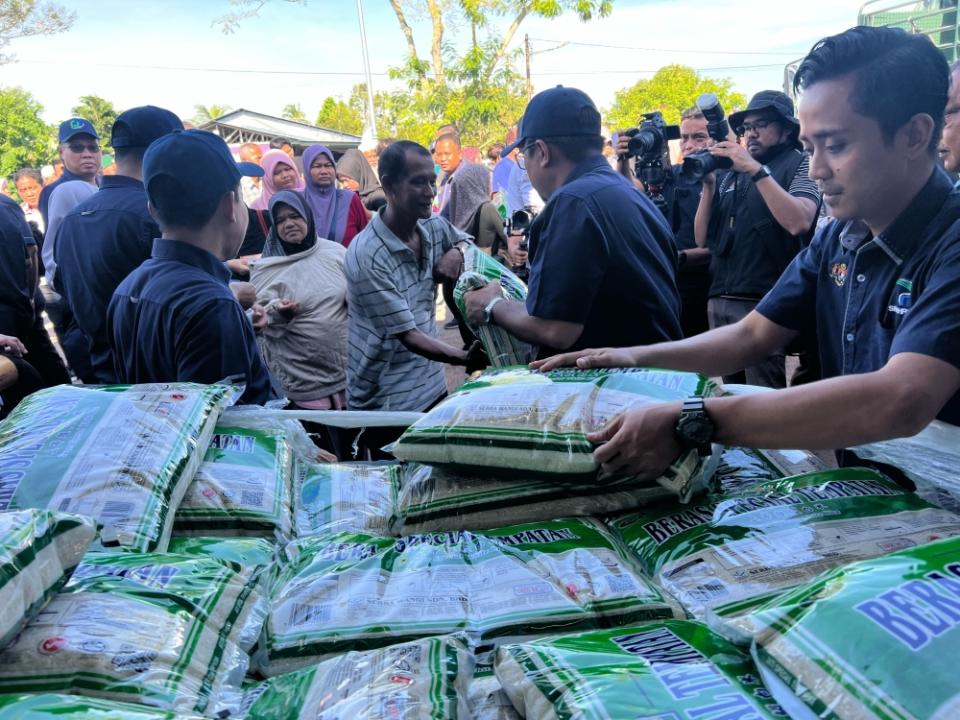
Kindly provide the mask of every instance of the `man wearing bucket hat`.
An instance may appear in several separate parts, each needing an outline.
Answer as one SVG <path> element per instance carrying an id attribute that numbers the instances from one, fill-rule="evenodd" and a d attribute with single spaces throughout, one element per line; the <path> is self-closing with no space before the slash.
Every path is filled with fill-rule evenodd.
<path id="1" fill-rule="evenodd" d="M 711 154 L 731 160 L 732 170 L 718 184 L 713 174 L 703 177 L 704 189 L 696 217 L 695 228 L 698 244 L 711 250 L 711 282 L 708 305 L 708 316 L 712 328 L 734 324 L 749 314 L 811 237 L 818 213 L 820 198 L 815 182 L 808 177 L 810 159 L 798 149 L 799 122 L 795 116 L 793 102 L 782 91 L 766 90 L 754 95 L 746 110 L 729 115 L 729 124 L 744 142 L 722 141 L 710 149 Z M 785 387 L 785 355 L 782 348 L 759 364 L 724 379 L 728 382 L 742 382 L 776 388 Z"/>

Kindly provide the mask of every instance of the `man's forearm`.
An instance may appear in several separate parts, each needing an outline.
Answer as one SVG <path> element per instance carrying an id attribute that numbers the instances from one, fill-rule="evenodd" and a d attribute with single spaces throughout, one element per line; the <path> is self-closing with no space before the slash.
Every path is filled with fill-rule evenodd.
<path id="1" fill-rule="evenodd" d="M 778 224 L 793 235 L 800 235 L 808 231 L 814 222 L 816 213 L 816 205 L 808 198 L 793 196 L 777 183 L 773 178 L 768 176 L 757 182 L 756 186 L 769 210 Z"/>
<path id="2" fill-rule="evenodd" d="M 506 300 L 496 304 L 493 309 L 492 317 L 494 322 L 512 335 L 528 343 L 563 350 L 573 345 L 582 333 L 583 326 L 563 321 L 547 320 L 529 315 L 524 304 L 517 301 Z"/>
<path id="3" fill-rule="evenodd" d="M 399 338 L 405 347 L 411 351 L 428 359 L 448 364 L 461 365 L 465 364 L 467 357 L 467 352 L 453 347 L 436 338 L 415 329 L 401 334 Z"/>
<path id="4" fill-rule="evenodd" d="M 707 243 L 707 236 L 712 212 L 713 194 L 713 186 L 704 184 L 694 221 L 694 232 L 696 245 L 700 248 L 705 248 Z"/>

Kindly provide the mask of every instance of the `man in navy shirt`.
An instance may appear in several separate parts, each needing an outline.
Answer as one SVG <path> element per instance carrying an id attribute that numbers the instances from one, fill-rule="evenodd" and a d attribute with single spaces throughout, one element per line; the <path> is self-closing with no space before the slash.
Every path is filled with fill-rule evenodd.
<path id="1" fill-rule="evenodd" d="M 119 285 L 109 306 L 107 323 L 118 380 L 129 383 L 185 381 L 211 383 L 229 378 L 247 385 L 241 402 L 261 404 L 275 397 L 251 324 L 229 288 L 230 274 L 223 261 L 235 257 L 246 230 L 248 215 L 241 196 L 240 182 L 242 175 L 263 176 L 260 166 L 235 162 L 223 140 L 211 133 L 194 130 L 170 133 L 153 142 L 144 155 L 143 176 L 151 211 L 163 234 L 153 242 L 152 257 L 135 270 Z"/>
<path id="2" fill-rule="evenodd" d="M 58 134 L 59 154 L 63 164 L 63 173 L 56 181 L 44 187 L 41 192 L 38 205 L 45 227 L 49 227 L 47 213 L 50 198 L 55 188 L 66 182 L 79 180 L 93 184 L 101 168 L 102 151 L 99 142 L 99 135 L 90 121 L 75 117 L 60 123 Z"/>
<path id="3" fill-rule="evenodd" d="M 157 107 L 145 106 L 127 110 L 118 117 L 111 130 L 111 145 L 115 151 L 117 174 L 103 177 L 100 191 L 73 210 L 61 223 L 54 250 L 57 267 L 57 285 L 83 336 L 90 355 L 91 374 L 82 381 L 93 383 L 112 383 L 117 381 L 106 326 L 107 307 L 116 288 L 125 277 L 150 257 L 153 240 L 161 234 L 147 207 L 147 197 L 142 180 L 142 160 L 147 147 L 159 137 L 182 128 L 182 122 L 173 112 Z"/>
<path id="4" fill-rule="evenodd" d="M 658 475 L 684 447 L 706 447 L 712 439 L 727 445 L 767 448 L 843 448 L 917 433 L 935 418 L 960 425 L 960 198 L 935 160 L 949 87 L 947 63 L 928 39 L 898 29 L 857 27 L 817 43 L 797 70 L 796 85 L 804 90 L 800 107 L 801 140 L 811 157 L 809 176 L 817 182 L 833 218 L 818 231 L 810 246 L 801 252 L 753 312 L 739 322 L 681 342 L 626 350 L 594 350 L 562 356 L 540 365 L 541 369 L 574 362 L 581 367 L 649 365 L 721 375 L 741 369 L 812 328 L 819 339 L 824 381 L 756 395 L 653 405 L 622 414 L 591 439 L 602 444 L 594 455 L 608 470 L 625 469 L 646 478 Z"/>
<path id="5" fill-rule="evenodd" d="M 518 165 L 525 168 L 535 189 L 548 202 L 531 227 L 529 289 L 526 305 L 504 300 L 496 283 L 466 295 L 468 312 L 473 323 L 496 323 L 523 340 L 539 345 L 541 358 L 560 350 L 610 345 L 620 347 L 680 339 L 679 298 L 675 280 L 677 253 L 672 234 L 661 212 L 626 179 L 614 171 L 603 156 L 600 115 L 590 98 L 579 90 L 559 86 L 535 95 L 528 105 L 520 126 L 519 139 L 502 152 L 506 155 L 519 146 Z"/>

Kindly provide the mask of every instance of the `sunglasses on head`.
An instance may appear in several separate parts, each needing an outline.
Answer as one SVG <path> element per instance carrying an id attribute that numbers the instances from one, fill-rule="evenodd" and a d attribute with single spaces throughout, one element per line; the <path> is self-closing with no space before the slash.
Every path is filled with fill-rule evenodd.
<path id="1" fill-rule="evenodd" d="M 91 153 L 95 153 L 100 152 L 101 148 L 97 143 L 68 143 L 67 146 L 72 152 L 80 154 L 85 150 Z"/>

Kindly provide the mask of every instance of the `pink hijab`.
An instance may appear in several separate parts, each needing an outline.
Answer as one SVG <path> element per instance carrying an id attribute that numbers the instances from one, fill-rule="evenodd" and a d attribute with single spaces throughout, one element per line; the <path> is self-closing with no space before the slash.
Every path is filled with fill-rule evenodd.
<path id="1" fill-rule="evenodd" d="M 285 164 L 292 168 L 297 175 L 297 185 L 293 188 L 284 188 L 303 192 L 305 185 L 293 161 L 286 153 L 278 149 L 267 151 L 263 156 L 260 164 L 264 171 L 264 175 L 261 181 L 262 190 L 260 196 L 250 205 L 255 210 L 267 210 L 272 196 L 279 191 L 273 183 L 273 174 L 278 164 Z"/>

